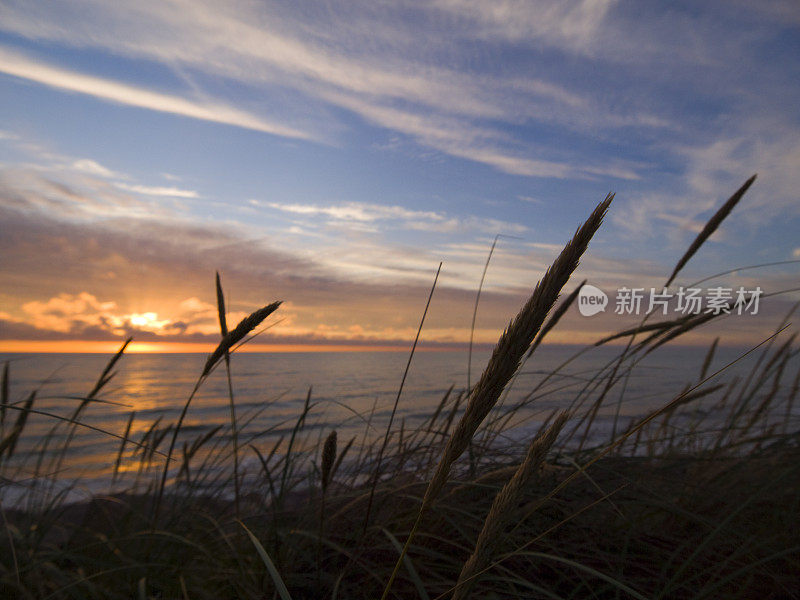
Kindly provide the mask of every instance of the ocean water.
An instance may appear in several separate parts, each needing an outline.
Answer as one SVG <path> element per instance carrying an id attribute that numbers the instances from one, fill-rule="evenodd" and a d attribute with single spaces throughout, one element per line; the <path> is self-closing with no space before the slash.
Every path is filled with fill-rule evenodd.
<path id="1" fill-rule="evenodd" d="M 107 489 L 120 446 L 120 439 L 109 434 L 122 435 L 131 416 L 135 412 L 129 437 L 139 441 L 157 420 L 160 427 L 177 419 L 207 358 L 200 354 L 133 354 L 122 357 L 113 379 L 99 396 L 104 402 L 93 402 L 84 409 L 79 420 L 89 426 L 72 429 L 52 415 L 69 416 L 92 388 L 110 356 L 86 354 L 0 354 L 0 362 L 9 362 L 10 401 L 19 407 L 33 390 L 37 391 L 33 408 L 41 413 L 30 414 L 12 461 L 5 466 L 5 477 L 20 481 L 46 477 L 83 484 L 95 490 Z M 358 441 L 383 436 L 408 358 L 408 352 L 243 353 L 232 356 L 231 367 L 237 419 L 241 428 L 240 443 L 268 449 L 282 436 L 289 437 L 310 391 L 311 409 L 306 421 L 304 444 L 313 445 L 335 427 L 342 442 L 356 436 Z M 600 392 L 582 393 L 591 377 L 614 360 L 620 348 L 604 347 L 591 350 L 561 368 L 558 375 L 541 382 L 580 349 L 572 346 L 542 347 L 523 368 L 504 404 L 511 405 L 529 396 L 527 407 L 516 415 L 507 437 L 520 440 L 534 431 L 554 409 L 568 407 L 583 399 L 586 407 Z M 612 390 L 596 418 L 594 436 L 599 441 L 667 402 L 689 384 L 696 383 L 706 352 L 704 348 L 666 347 L 648 357 Z M 467 384 L 467 351 L 419 351 L 414 357 L 399 403 L 394 427 L 413 428 L 431 415 L 450 386 L 455 386 L 451 399 Z M 188 411 L 179 447 L 220 426 L 217 437 L 224 441 L 230 430 L 230 410 L 225 368 L 218 368 L 197 392 Z M 127 444 L 120 471 L 130 481 L 139 465 L 136 446 Z M 739 356 L 741 349 L 719 349 L 712 364 L 712 371 Z M 489 357 L 489 351 L 474 352 L 471 379 L 475 384 Z M 720 376 L 727 378 L 752 366 L 752 356 Z M 20 411 L 7 409 L 3 433 L 10 431 Z M 61 455 L 60 449 L 69 438 L 68 450 Z M 255 460 L 253 452 L 247 452 L 249 462 Z M 159 448 L 165 449 L 169 435 Z"/>

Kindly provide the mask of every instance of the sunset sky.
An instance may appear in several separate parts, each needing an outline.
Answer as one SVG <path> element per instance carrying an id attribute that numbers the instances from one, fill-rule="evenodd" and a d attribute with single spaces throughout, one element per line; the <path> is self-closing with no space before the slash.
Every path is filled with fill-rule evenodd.
<path id="1" fill-rule="evenodd" d="M 710 215 L 754 172 L 759 178 L 738 207 L 675 282 L 680 286 L 734 267 L 800 259 L 800 15 L 796 2 L 660 2 L 471 0 L 311 2 L 169 0 L 40 2 L 0 0 L 0 351 L 88 349 L 75 342 L 105 342 L 111 349 L 130 334 L 147 349 L 199 349 L 218 340 L 213 273 L 220 271 L 230 307 L 229 324 L 274 299 L 285 302 L 258 341 L 267 344 L 407 345 L 413 339 L 438 263 L 444 265 L 422 338 L 428 343 L 457 344 L 468 341 L 473 303 L 492 239 L 501 234 L 488 271 L 475 333 L 478 342 L 493 342 L 575 229 L 610 190 L 617 193 L 608 217 L 566 292 L 584 278 L 602 289 L 660 286 Z M 800 287 L 800 264 L 791 263 L 735 273 L 712 282 L 776 292 Z M 800 297 L 797 291 L 770 297 L 759 319 L 726 320 L 734 342 L 759 341 Z M 583 318 L 573 309 L 551 339 L 560 342 L 588 342 L 629 322 L 611 313 Z"/>

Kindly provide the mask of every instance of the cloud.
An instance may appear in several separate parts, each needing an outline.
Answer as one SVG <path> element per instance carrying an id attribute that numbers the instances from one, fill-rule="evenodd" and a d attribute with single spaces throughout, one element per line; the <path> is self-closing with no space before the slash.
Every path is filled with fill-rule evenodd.
<path id="1" fill-rule="evenodd" d="M 43 301 L 30 301 L 22 305 L 22 318 L 16 318 L 6 312 L 0 313 L 0 339 L 69 339 L 106 340 L 133 337 L 140 341 L 217 341 L 220 335 L 216 307 L 193 297 L 178 303 L 177 308 L 173 307 L 174 316 L 170 318 L 161 317 L 155 312 L 125 312 L 114 301 L 101 301 L 94 295 L 84 291 L 77 294 L 62 293 Z M 234 324 L 246 316 L 243 311 L 228 312 L 228 319 Z"/>
<path id="2" fill-rule="evenodd" d="M 378 10 L 370 3 L 356 2 L 338 15 L 312 3 L 301 16 L 283 6 L 234 2 L 229 5 L 198 1 L 189 7 L 145 0 L 134 8 L 87 0 L 82 11 L 63 9 L 48 11 L 10 3 L 2 26 L 19 35 L 61 43 L 72 47 L 102 49 L 117 55 L 153 62 L 185 72 L 205 98 L 221 79 L 244 84 L 247 90 L 270 98 L 274 118 L 267 120 L 242 107 L 241 96 L 226 104 L 191 100 L 41 64 L 8 52 L 7 70 L 46 84 L 138 106 L 241 126 L 289 137 L 323 139 L 345 123 L 337 116 L 342 107 L 372 124 L 410 137 L 420 144 L 451 156 L 485 164 L 505 173 L 541 178 L 610 177 L 631 181 L 639 177 L 640 166 L 599 159 L 588 160 L 583 151 L 562 149 L 558 160 L 548 156 L 547 146 L 512 132 L 520 125 L 562 126 L 576 132 L 671 126 L 671 120 L 655 114 L 628 93 L 621 107 L 616 93 L 597 94 L 596 86 L 562 82 L 557 76 L 535 75 L 537 69 L 499 70 L 481 60 L 508 48 L 495 48 L 474 65 L 454 24 L 473 24 L 479 32 L 506 31 L 502 43 L 517 43 L 533 35 L 575 46 L 603 35 L 612 3 L 601 1 L 568 2 L 559 7 L 508 1 L 491 8 L 472 1 L 444 2 L 429 7 L 408 1 Z M 304 130 L 280 124 L 299 121 L 309 125 Z M 474 45 L 473 32 L 465 26 L 463 37 Z"/>
<path id="3" fill-rule="evenodd" d="M 33 301 L 21 305 L 23 312 L 32 320 L 31 325 L 41 329 L 47 329 L 64 333 L 73 333 L 87 327 L 96 327 L 106 323 L 113 315 L 112 311 L 117 308 L 115 302 L 99 302 L 96 297 L 84 292 L 77 295 L 61 294 L 45 302 Z"/>
<path id="4" fill-rule="evenodd" d="M 535 177 L 565 179 L 571 177 L 594 179 L 598 175 L 631 180 L 639 178 L 633 165 L 624 166 L 611 164 L 577 164 L 577 162 L 557 161 L 523 156 L 518 150 L 508 148 L 514 145 L 514 139 L 500 129 L 484 125 L 477 125 L 470 120 L 460 119 L 456 116 L 439 114 L 389 106 L 367 99 L 337 92 L 323 94 L 326 99 L 351 109 L 369 121 L 386 128 L 401 132 L 412 137 L 422 144 L 449 155 L 488 165 L 504 173 Z M 535 148 L 536 144 L 527 143 L 528 152 Z M 516 119 L 521 118 L 516 112 Z"/>
<path id="5" fill-rule="evenodd" d="M 684 170 L 679 180 L 670 191 L 652 191 L 645 194 L 635 194 L 621 199 L 626 209 L 615 212 L 613 218 L 614 224 L 634 235 L 649 236 L 665 231 L 659 223 L 676 223 L 685 231 L 698 233 L 716 208 L 753 173 L 758 173 L 758 179 L 713 239 L 721 241 L 725 231 L 735 230 L 740 238 L 744 225 L 755 231 L 776 220 L 800 217 L 800 205 L 797 201 L 796 182 L 800 166 L 800 127 L 786 121 L 767 126 L 758 120 L 743 119 L 740 124 L 741 134 L 720 136 L 712 141 L 695 145 L 681 144 L 674 147 L 674 154 L 684 161 Z M 686 239 L 671 229 L 669 235 L 676 239 Z"/>
<path id="6" fill-rule="evenodd" d="M 443 257 L 439 249 L 395 244 L 380 235 L 368 237 L 324 237 L 315 246 L 286 244 L 288 232 L 261 238 L 245 225 L 213 223 L 183 217 L 165 210 L 155 216 L 145 210 L 127 214 L 118 188 L 97 178 L 87 213 L 87 198 L 69 189 L 59 190 L 40 172 L 0 173 L 0 225 L 5 233 L 0 238 L 0 276 L 14 295 L 3 297 L 0 337 L 11 339 L 114 339 L 128 334 L 144 340 L 212 341 L 218 337 L 213 285 L 213 272 L 220 270 L 229 297 L 230 323 L 274 299 L 290 300 L 276 317 L 284 319 L 265 340 L 351 339 L 377 340 L 379 336 L 414 336 L 420 298 L 426 298 L 437 262 Z M 486 248 L 478 258 L 450 253 L 437 290 L 436 306 L 431 308 L 437 331 L 462 331 L 468 320 Z M 481 299 L 491 322 L 499 331 L 513 312 L 525 287 L 535 281 L 539 264 L 530 254 L 498 253 Z M 439 214 L 366 205 L 346 216 L 381 219 L 439 218 Z M 357 325 L 364 329 L 357 334 L 349 328 Z M 101 214 L 93 205 L 106 207 Z"/>
<path id="7" fill-rule="evenodd" d="M 129 191 L 150 196 L 161 196 L 194 199 L 199 198 L 199 194 L 195 191 L 182 189 L 174 187 L 157 187 L 138 185 L 131 185 L 120 183 L 116 183 L 117 187 Z"/>
<path id="8" fill-rule="evenodd" d="M 136 198 L 122 191 L 113 183 L 91 175 L 86 175 L 78 171 L 62 171 L 59 167 L 49 168 L 12 168 L 0 169 L 0 205 L 30 214 L 49 214 L 59 219 L 79 221 L 107 218 L 121 218 L 165 214 L 166 207 Z"/>
<path id="9" fill-rule="evenodd" d="M 125 176 L 113 171 L 93 160 L 89 159 L 80 159 L 74 161 L 71 166 L 75 170 L 92 175 L 111 179 L 114 178 L 124 178 Z"/>
<path id="10" fill-rule="evenodd" d="M 492 237 L 498 233 L 529 234 L 526 225 L 473 215 L 454 216 L 443 212 L 369 203 L 345 203 L 328 205 L 255 201 L 255 206 L 290 215 L 292 228 L 270 216 L 271 229 L 257 223 L 214 223 L 190 217 L 164 203 L 131 197 L 102 179 L 85 179 L 79 189 L 35 171 L 0 171 L 0 222 L 7 233 L 0 241 L 9 286 L 52 296 L 60 292 L 141 296 L 164 294 L 194 297 L 216 268 L 232 275 L 246 287 L 258 281 L 257 289 L 284 289 L 283 298 L 308 300 L 311 293 L 340 306 L 349 293 L 371 298 L 389 286 L 425 290 L 440 259 L 445 263 L 440 285 L 471 293 L 475 291 Z M 561 244 L 506 240 L 494 256 L 486 288 L 497 293 L 518 294 L 533 284 L 561 249 Z M 596 250 L 581 261 L 587 271 L 619 284 L 666 271 L 655 263 L 627 258 L 600 260 Z M 397 229 L 419 232 L 420 236 L 413 244 L 388 234 Z M 163 312 L 145 303 L 123 308 L 127 313 Z M 485 242 L 464 243 L 455 234 L 487 235 Z M 96 289 L 75 289 L 78 281 L 95 281 Z M 265 300 L 254 292 L 247 297 L 252 307 Z M 352 225 L 369 228 L 353 236 Z M 598 244 L 607 234 L 599 233 Z"/>
<path id="11" fill-rule="evenodd" d="M 758 173 L 759 177 L 751 192 L 747 202 L 743 202 L 740 210 L 756 221 L 763 222 L 789 213 L 793 216 L 800 216 L 800 206 L 797 202 L 796 182 L 800 164 L 800 126 L 786 120 L 767 124 L 758 119 L 743 121 L 739 135 L 721 137 L 709 145 L 682 149 L 690 166 L 687 177 L 690 188 L 704 199 L 711 198 L 718 194 L 726 181 L 744 180 L 753 173 Z"/>
<path id="12" fill-rule="evenodd" d="M 221 103 L 192 101 L 179 96 L 157 92 L 143 88 L 48 65 L 0 47 L 0 72 L 36 82 L 48 86 L 89 95 L 105 100 L 132 106 L 245 128 L 284 137 L 303 139 L 312 138 L 308 133 L 277 123 L 272 123 L 260 117 Z"/>
<path id="13" fill-rule="evenodd" d="M 331 221 L 353 223 L 360 225 L 366 224 L 389 223 L 396 227 L 412 230 L 448 233 L 472 231 L 495 233 L 501 232 L 519 234 L 526 232 L 528 228 L 520 223 L 512 223 L 490 218 L 480 218 L 475 216 L 455 217 L 441 212 L 412 210 L 396 205 L 389 206 L 358 202 L 352 202 L 336 205 L 321 206 L 310 204 L 267 202 L 251 200 L 251 205 L 263 206 L 291 214 L 314 217 L 321 216 L 329 218 Z M 359 227 L 363 231 L 379 232 L 379 229 L 372 227 Z"/>
<path id="14" fill-rule="evenodd" d="M 132 335 L 137 341 L 215 341 L 219 339 L 213 284 L 213 272 L 219 268 L 230 304 L 229 323 L 234 323 L 258 306 L 277 299 L 291 300 L 275 314 L 275 324 L 258 339 L 262 342 L 293 343 L 360 341 L 366 343 L 411 342 L 434 270 L 429 257 L 420 251 L 414 264 L 390 246 L 352 246 L 347 253 L 331 253 L 331 263 L 306 260 L 256 244 L 238 243 L 235 231 L 189 223 L 133 222 L 79 225 L 40 219 L 15 219 L 0 210 L 0 222 L 13 234 L 0 240 L 0 248 L 5 260 L 0 273 L 9 287 L 30 298 L 18 305 L 5 300 L 0 321 L 0 339 L 67 339 L 110 340 Z M 513 248 L 502 248 L 493 259 L 481 299 L 477 341 L 491 344 L 517 310 L 558 249 L 549 247 L 533 252 L 517 252 Z M 427 342 L 463 342 L 469 338 L 469 323 L 477 285 L 488 247 L 477 244 L 459 260 L 453 251 L 438 285 L 423 338 Z M 640 261 L 605 259 L 589 252 L 573 282 L 585 276 L 605 290 L 622 285 L 656 286 L 664 282 L 657 269 Z M 418 269 L 420 276 L 408 277 L 408 269 Z"/>
<path id="15" fill-rule="evenodd" d="M 445 221 L 445 216 L 439 213 L 428 211 L 415 211 L 399 206 L 387 206 L 355 202 L 347 203 L 340 205 L 323 206 L 269 202 L 264 205 L 277 210 L 304 215 L 324 215 L 338 220 L 368 222 L 391 219 L 402 219 L 406 220 L 423 219 L 434 221 Z M 252 201 L 257 205 L 261 205 L 260 201 Z"/>
<path id="16" fill-rule="evenodd" d="M 111 215 L 118 215 L 138 209 L 162 211 L 153 204 L 137 200 L 128 193 L 159 198 L 199 199 L 200 195 L 197 191 L 171 186 L 152 186 L 130 183 L 131 177 L 111 169 L 90 158 L 75 159 L 57 154 L 42 146 L 35 145 L 26 149 L 32 153 L 38 163 L 22 167 L 0 168 L 0 183 L 4 182 L 12 198 L 18 194 L 28 195 L 29 200 L 42 206 L 46 204 L 52 209 L 69 211 L 75 214 L 79 212 Z M 167 180 L 174 181 L 174 176 L 166 176 Z M 126 193 L 114 192 L 115 188 Z M 97 201 L 97 197 L 102 197 L 102 201 Z"/>
<path id="17" fill-rule="evenodd" d="M 617 3 L 613 0 L 569 0 L 555 3 L 543 1 L 499 0 L 489 3 L 478 0 L 438 0 L 432 4 L 438 9 L 446 11 L 460 19 L 471 22 L 481 37 L 492 38 L 500 37 L 515 42 L 535 40 L 559 47 L 583 49 L 596 40 L 602 30 L 605 19 L 610 9 Z"/>
<path id="18" fill-rule="evenodd" d="M 228 6 L 199 1 L 189 8 L 144 1 L 134 10 L 110 6 L 100 2 L 86 2 L 86 8 L 94 12 L 94 26 L 71 11 L 62 11 L 57 17 L 53 13 L 9 7 L 5 27 L 28 36 L 54 40 L 72 45 L 101 47 L 123 54 L 169 63 L 182 63 L 216 75 L 251 82 L 270 83 L 276 81 L 313 93 L 336 90 L 356 94 L 418 102 L 440 109 L 454 110 L 465 114 L 498 116 L 498 109 L 480 96 L 480 89 L 471 78 L 457 71 L 426 64 L 423 68 L 411 69 L 412 64 L 394 52 L 399 46 L 375 48 L 377 54 L 351 51 L 358 48 L 360 38 L 386 33 L 386 39 L 396 41 L 406 52 L 419 42 L 401 21 L 374 20 L 375 12 L 365 6 L 349 15 L 324 14 L 311 7 L 302 23 L 293 15 L 275 6 L 258 6 L 235 2 Z M 551 83 L 544 91 L 552 95 L 557 86 Z"/>
<path id="19" fill-rule="evenodd" d="M 13 339 L 113 339 L 132 334 L 139 340 L 212 341 L 218 338 L 214 299 L 213 275 L 218 269 L 223 275 L 223 285 L 230 294 L 231 323 L 268 302 L 280 299 L 290 301 L 275 317 L 286 319 L 265 334 L 264 340 L 279 341 L 413 339 L 421 302 L 426 298 L 438 261 L 445 260 L 425 339 L 443 341 L 466 340 L 476 291 L 492 237 L 505 227 L 524 224 L 374 203 L 319 204 L 292 202 L 256 202 L 254 206 L 275 212 L 262 219 L 239 223 L 211 221 L 185 214 L 161 197 L 149 198 L 128 193 L 102 177 L 63 169 L 1 169 L 0 174 L 0 274 L 7 290 L 0 306 L 0 338 Z M 506 240 L 494 255 L 481 298 L 480 341 L 492 341 L 515 312 L 562 246 Z M 637 256 L 609 257 L 601 253 L 605 231 L 601 231 L 582 263 L 576 278 L 585 276 L 602 287 L 661 285 L 666 270 Z M 412 242 L 388 234 L 401 227 L 421 232 Z M 485 237 L 466 244 L 450 232 L 481 232 Z M 351 225 L 373 227 L 377 233 L 352 233 Z M 289 219 L 300 228 L 293 233 L 286 229 L 282 219 Z M 306 230 L 318 237 L 309 245 Z M 563 231 L 566 239 L 573 230 L 572 224 Z"/>
<path id="20" fill-rule="evenodd" d="M 676 215 L 662 212 L 656 212 L 653 216 L 664 221 L 678 225 L 681 230 L 690 232 L 694 234 L 698 234 L 704 229 L 706 222 L 689 218 L 682 218 Z M 709 241 L 722 241 L 725 235 L 722 230 L 717 230 L 709 239 Z"/>

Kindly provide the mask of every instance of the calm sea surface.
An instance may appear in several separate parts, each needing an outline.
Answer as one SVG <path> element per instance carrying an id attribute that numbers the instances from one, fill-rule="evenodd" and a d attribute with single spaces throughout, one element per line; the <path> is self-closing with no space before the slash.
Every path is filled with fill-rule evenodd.
<path id="1" fill-rule="evenodd" d="M 231 364 L 237 417 L 244 442 L 268 449 L 280 436 L 290 435 L 310 388 L 312 408 L 306 423 L 307 443 L 313 444 L 335 426 L 341 440 L 383 435 L 408 357 L 407 352 L 338 352 L 241 354 L 232 356 Z M 159 418 L 159 426 L 176 420 L 204 365 L 205 354 L 132 354 L 121 358 L 116 375 L 99 396 L 108 403 L 91 403 L 81 415 L 80 421 L 104 431 L 122 435 L 133 411 L 130 439 L 139 440 Z M 49 415 L 31 414 L 15 451 L 16 479 L 35 476 L 36 461 L 59 468 L 53 475 L 68 481 L 78 478 L 86 485 L 102 488 L 109 478 L 119 449 L 120 439 L 83 427 L 77 429 L 62 462 L 55 461 L 56 451 L 69 436 L 69 428 Z M 18 406 L 36 389 L 35 410 L 68 417 L 93 386 L 110 356 L 83 354 L 0 354 L 0 361 L 10 363 L 10 400 Z M 689 383 L 695 383 L 706 352 L 705 348 L 665 348 L 644 360 L 612 394 L 609 406 L 601 411 L 597 422 L 598 435 L 608 435 L 615 421 L 643 415 L 667 401 Z M 455 385 L 454 395 L 466 386 L 467 351 L 428 351 L 415 354 L 398 408 L 395 425 L 412 428 L 432 413 L 450 386 Z M 529 408 L 518 415 L 519 425 L 510 435 L 522 437 L 534 430 L 553 409 L 568 406 L 579 396 L 589 377 L 616 357 L 618 349 L 600 347 L 580 357 L 540 387 Z M 192 402 L 180 443 L 190 441 L 220 425 L 219 436 L 229 435 L 230 409 L 224 368 L 218 368 L 204 384 Z M 543 347 L 524 368 L 505 404 L 511 404 L 530 393 L 544 376 L 575 354 L 577 347 Z M 490 353 L 478 352 L 473 355 L 472 382 L 477 381 Z M 741 351 L 724 349 L 716 355 L 712 370 L 735 358 Z M 9 432 L 20 411 L 7 410 L 3 431 Z M 128 445 L 126 458 L 136 450 Z M 618 400 L 624 384 L 624 402 Z M 47 471 L 39 464 L 38 474 Z"/>

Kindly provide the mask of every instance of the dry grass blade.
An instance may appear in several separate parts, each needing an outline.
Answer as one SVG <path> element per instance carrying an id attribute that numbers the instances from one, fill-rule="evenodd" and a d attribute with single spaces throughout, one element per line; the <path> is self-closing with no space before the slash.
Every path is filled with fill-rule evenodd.
<path id="1" fill-rule="evenodd" d="M 417 596 L 420 600 L 430 600 L 430 597 L 420 576 L 412 561 L 407 554 L 402 558 L 416 590 Z M 398 552 L 402 552 L 402 546 L 394 535 L 381 526 L 381 530 L 389 540 L 392 545 Z"/>
<path id="2" fill-rule="evenodd" d="M 437 269 L 416 334 L 394 403 L 387 425 L 383 440 L 376 459 L 374 472 L 366 511 L 363 524 L 363 532 L 365 535 L 368 528 L 378 480 L 380 476 L 383 456 L 387 447 L 391 430 L 401 396 L 410 368 L 411 364 L 434 293 L 442 267 L 442 263 L 440 262 Z"/>
<path id="3" fill-rule="evenodd" d="M 514 378 L 511 383 L 507 386 L 503 398 L 503 403 L 513 388 L 517 378 L 520 374 L 522 368 L 542 342 L 547 334 L 552 330 L 574 302 L 578 296 L 582 287 L 588 282 L 585 278 L 570 294 L 567 298 L 565 298 L 542 327 L 527 353 L 519 370 L 515 373 Z"/>
<path id="4" fill-rule="evenodd" d="M 72 421 L 76 422 L 85 408 L 93 401 L 100 392 L 111 380 L 114 376 L 113 368 L 117 363 L 132 340 L 132 337 L 128 337 L 118 351 L 109 361 L 92 389 L 76 408 L 72 414 Z M 64 444 L 57 460 L 56 466 L 56 470 L 60 470 L 66 455 L 66 451 L 77 432 L 78 425 L 74 423 L 72 428 L 68 435 L 68 439 Z"/>
<path id="5" fill-rule="evenodd" d="M 356 439 L 354 435 L 347 443 L 344 447 L 341 453 L 339 453 L 333 466 L 330 477 L 333 478 L 338 471 L 340 466 Z"/>
<path id="6" fill-rule="evenodd" d="M 732 210 L 755 180 L 758 175 L 754 174 L 735 192 L 709 220 L 685 253 L 678 262 L 673 272 L 665 285 L 666 288 L 673 282 L 678 273 L 692 257 L 702 245 L 713 233 Z"/>
<path id="7" fill-rule="evenodd" d="M 701 370 L 699 378 L 700 380 L 704 379 L 707 373 L 712 361 L 717 347 L 720 339 L 719 337 L 716 337 L 709 349 L 704 360 Z"/>
<path id="8" fill-rule="evenodd" d="M 337 433 L 334 429 L 327 437 L 323 447 L 321 467 L 321 482 L 324 494 L 330 483 L 332 474 L 337 452 Z"/>
<path id="9" fill-rule="evenodd" d="M 597 207 L 568 243 L 537 285 L 531 296 L 499 340 L 486 368 L 471 394 L 465 412 L 450 438 L 423 500 L 423 506 L 427 507 L 439 493 L 445 484 L 452 465 L 464 451 L 478 428 L 493 407 L 508 382 L 517 370 L 525 354 L 559 295 L 561 290 L 577 267 L 581 256 L 587 248 L 589 242 L 601 224 L 604 216 L 613 198 L 613 194 L 609 194 Z"/>
<path id="10" fill-rule="evenodd" d="M 229 350 L 262 322 L 280 306 L 281 302 L 278 301 L 257 310 L 246 317 L 231 331 L 227 333 L 218 346 L 209 356 L 204 367 L 201 377 L 205 377 L 213 368 L 216 364 Z"/>
<path id="11" fill-rule="evenodd" d="M 621 331 L 603 338 L 594 343 L 595 347 L 603 345 L 611 341 L 624 337 L 633 336 L 651 331 L 655 331 L 662 333 L 674 326 L 680 326 L 697 315 L 690 313 L 688 315 L 671 320 L 661 321 L 655 323 L 645 324 L 640 324 L 639 326 Z"/>
<path id="12" fill-rule="evenodd" d="M 246 533 L 255 547 L 271 578 L 275 587 L 276 595 L 283 600 L 292 600 L 291 595 L 274 563 L 256 536 L 247 528 L 243 522 L 239 521 L 239 523 Z"/>
<path id="13" fill-rule="evenodd" d="M 679 402 L 675 402 L 672 408 L 674 408 L 684 405 L 701 398 L 712 394 L 725 387 L 725 384 L 718 384 L 708 388 L 697 390 L 691 393 L 687 393 Z"/>
<path id="14" fill-rule="evenodd" d="M 492 243 L 481 277 L 477 292 L 474 306 L 470 331 L 470 337 L 468 351 L 467 376 L 467 382 L 466 389 L 468 393 L 471 388 L 471 372 L 474 334 L 480 298 L 483 286 L 490 262 L 498 241 L 500 234 L 497 234 Z"/>
<path id="15" fill-rule="evenodd" d="M 452 599 L 457 600 L 468 597 L 470 589 L 477 573 L 481 572 L 493 559 L 499 544 L 503 540 L 506 528 L 518 511 L 516 510 L 524 495 L 525 487 L 543 463 L 547 453 L 555 441 L 569 417 L 569 413 L 565 411 L 560 413 L 544 433 L 536 436 L 529 446 L 525 457 L 512 476 L 495 498 L 476 542 L 475 549 L 462 568 Z"/>
<path id="16" fill-rule="evenodd" d="M 159 484 L 155 495 L 156 499 L 152 513 L 152 518 L 154 525 L 158 520 L 162 500 L 174 449 L 185 418 L 192 401 L 206 377 L 218 362 L 222 356 L 254 329 L 279 307 L 282 302 L 278 301 L 255 311 L 241 321 L 234 330 L 228 332 L 214 351 L 209 355 L 203 370 L 182 409 L 174 428 L 173 433 Z"/>
<path id="17" fill-rule="evenodd" d="M 7 360 L 4 364 L 2 379 L 0 386 L 0 425 L 5 423 L 6 408 L 9 402 L 9 364 Z"/>
<path id="18" fill-rule="evenodd" d="M 136 411 L 132 411 L 129 416 L 127 423 L 120 445 L 115 462 L 112 478 L 112 488 L 118 476 L 122 460 L 126 443 L 129 437 L 132 425 L 135 419 Z"/>
<path id="19" fill-rule="evenodd" d="M 115 355 L 110 360 L 101 374 L 91 392 L 87 395 L 86 399 L 91 399 L 95 397 L 106 384 L 110 381 L 112 376 L 111 372 L 113 368 L 122 356 L 127 347 L 132 340 L 132 337 L 128 337 Z"/>
<path id="20" fill-rule="evenodd" d="M 680 325 L 667 333 L 650 346 L 644 354 L 647 355 L 666 343 L 718 317 L 725 314 L 724 312 L 716 314 L 712 311 L 707 313 L 693 314 Z"/>
<path id="21" fill-rule="evenodd" d="M 403 550 L 383 591 L 382 600 L 386 599 L 408 549 L 423 517 L 445 485 L 453 464 L 464 452 L 478 428 L 496 403 L 505 387 L 517 371 L 526 352 L 558 298 L 559 293 L 576 268 L 591 239 L 600 226 L 614 195 L 609 195 L 597 206 L 584 224 L 579 228 L 537 285 L 529 299 L 500 338 L 480 379 L 472 391 L 465 411 L 448 440 L 446 447 L 426 490 L 417 518 L 406 540 Z"/>
<path id="22" fill-rule="evenodd" d="M 322 494 L 320 507 L 319 528 L 317 544 L 317 555 L 316 559 L 317 569 L 317 587 L 320 587 L 321 580 L 322 546 L 326 513 L 325 506 L 326 495 L 332 476 L 334 465 L 336 459 L 337 443 L 337 435 L 336 430 L 332 430 L 326 439 L 323 446 L 321 465 L 321 480 Z"/>
<path id="23" fill-rule="evenodd" d="M 15 451 L 16 445 L 25 426 L 28 416 L 31 411 L 37 392 L 33 391 L 29 395 L 20 411 L 12 431 L 0 442 L 0 458 L 7 450 L 7 457 L 10 459 Z"/>
<path id="24" fill-rule="evenodd" d="M 230 364 L 230 354 L 229 349 L 225 348 L 224 355 L 229 397 L 229 403 L 231 427 L 231 433 L 233 445 L 234 473 L 233 473 L 235 496 L 235 506 L 237 518 L 240 516 L 240 492 L 238 446 L 238 432 Z M 224 294 L 222 288 L 219 272 L 215 272 L 215 284 L 217 300 L 218 316 L 222 340 L 226 339 L 228 332 Z"/>
<path id="25" fill-rule="evenodd" d="M 548 332 L 554 328 L 573 303 L 579 294 L 582 287 L 588 282 L 585 278 L 559 306 L 544 325 L 531 346 L 526 356 L 526 360 L 531 356 L 536 349 L 542 342 Z"/>
<path id="26" fill-rule="evenodd" d="M 217 299 L 218 315 L 222 336 L 225 337 L 228 332 L 226 320 L 226 313 L 224 297 L 219 272 L 216 272 L 215 277 L 216 291 Z"/>
<path id="27" fill-rule="evenodd" d="M 228 332 L 226 317 L 226 310 L 223 290 L 222 289 L 220 276 L 218 270 L 215 274 L 215 282 L 219 323 L 221 334 L 223 339 L 227 336 Z M 229 362 L 229 353 L 226 349 L 224 353 L 226 363 Z"/>

